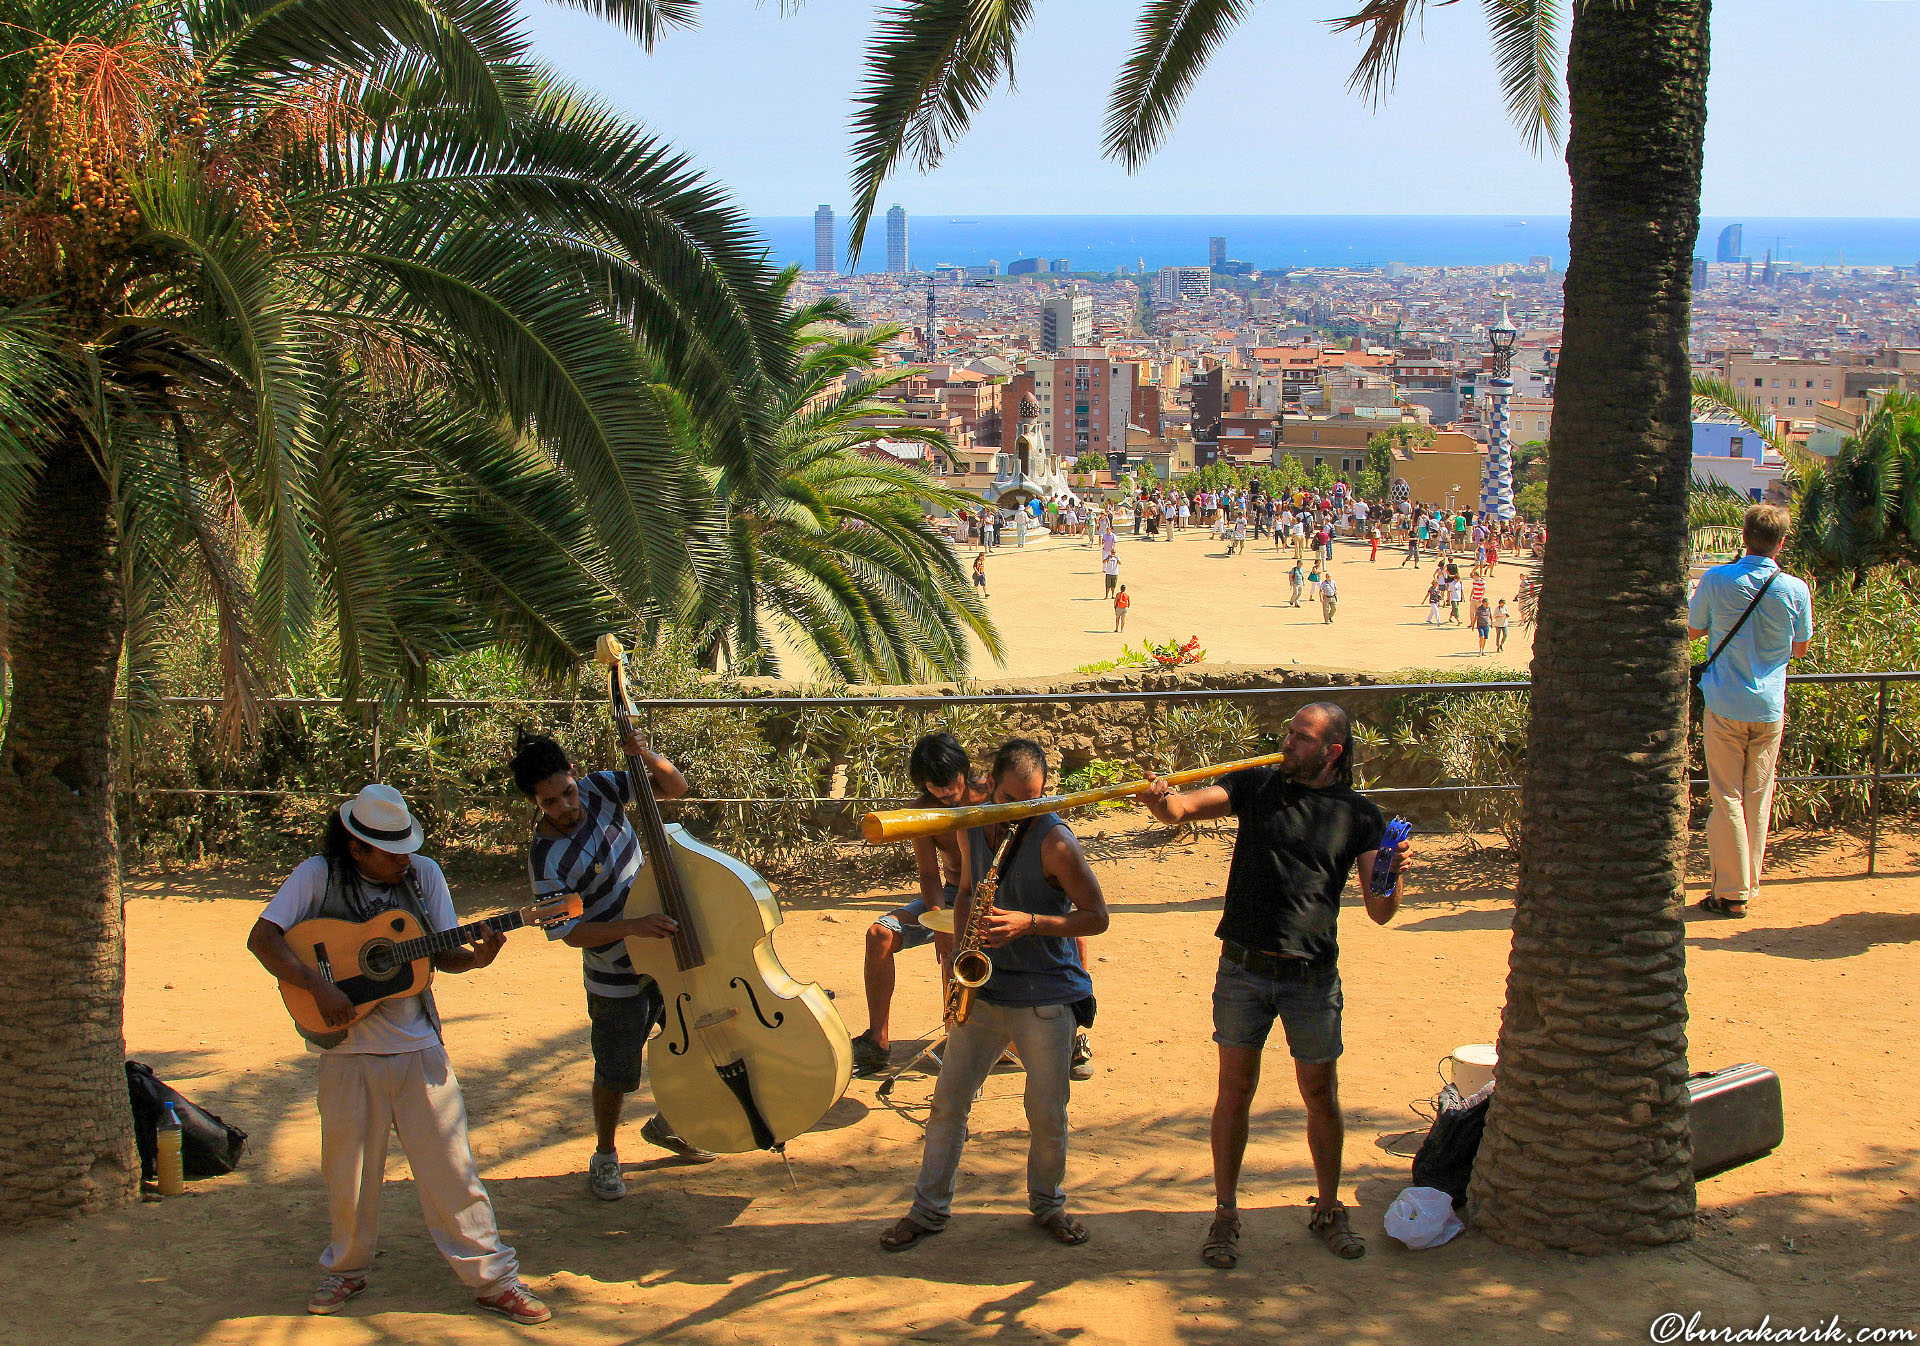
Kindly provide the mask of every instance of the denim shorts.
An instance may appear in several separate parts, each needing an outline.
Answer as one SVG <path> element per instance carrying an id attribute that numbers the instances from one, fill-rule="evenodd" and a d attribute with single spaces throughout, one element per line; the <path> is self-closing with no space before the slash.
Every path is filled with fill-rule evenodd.
<path id="1" fill-rule="evenodd" d="M 931 910 L 924 898 L 917 897 L 905 905 L 878 918 L 876 923 L 892 932 L 898 938 L 900 951 L 909 950 L 930 942 L 935 933 L 919 923 L 919 918 Z M 954 885 L 943 885 L 943 894 L 947 909 L 951 910 L 957 897 L 957 890 Z M 902 919 L 902 915 L 912 918 L 911 925 Z"/>
<path id="2" fill-rule="evenodd" d="M 1272 976 L 1253 972 L 1224 958 L 1219 962 L 1213 995 L 1214 1041 L 1224 1046 L 1254 1050 L 1263 1049 L 1276 1016 L 1281 1021 L 1292 1058 L 1304 1064 L 1330 1063 L 1342 1055 L 1341 1020 L 1343 994 L 1337 967 L 1315 969 L 1303 963 L 1298 975 Z"/>
<path id="3" fill-rule="evenodd" d="M 643 978 L 639 994 L 625 998 L 587 994 L 595 1085 L 622 1095 L 637 1091 L 641 1080 L 644 1048 L 650 1036 L 665 1020 L 664 1002 L 658 986 L 649 978 Z"/>

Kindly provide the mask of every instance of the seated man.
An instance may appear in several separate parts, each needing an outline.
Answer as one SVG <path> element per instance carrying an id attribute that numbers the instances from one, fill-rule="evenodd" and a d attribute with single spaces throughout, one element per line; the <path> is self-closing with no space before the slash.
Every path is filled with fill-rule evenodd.
<path id="1" fill-rule="evenodd" d="M 939 935 L 919 923 L 924 913 L 952 908 L 960 865 L 960 832 L 914 839 L 913 846 L 921 896 L 879 918 L 868 929 L 864 972 L 870 1027 L 852 1040 L 855 1071 L 864 1075 L 886 1070 L 890 1051 L 890 1012 L 895 983 L 894 957 L 900 952 L 932 941 L 944 967 L 950 954 L 951 936 Z M 915 807 L 954 807 L 985 802 L 989 792 L 987 781 L 974 779 L 965 748 L 947 731 L 925 734 L 910 751 L 909 778 L 920 791 Z"/>

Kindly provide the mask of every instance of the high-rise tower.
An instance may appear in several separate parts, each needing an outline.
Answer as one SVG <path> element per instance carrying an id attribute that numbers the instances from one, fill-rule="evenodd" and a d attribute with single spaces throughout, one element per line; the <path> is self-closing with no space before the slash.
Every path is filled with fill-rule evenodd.
<path id="1" fill-rule="evenodd" d="M 817 208 L 814 218 L 815 248 L 815 271 L 832 275 L 835 271 L 835 228 L 834 213 L 830 205 L 822 204 Z"/>
<path id="2" fill-rule="evenodd" d="M 1217 270 L 1226 262 L 1226 240 L 1224 236 L 1211 236 L 1209 240 L 1209 267 Z"/>
<path id="3" fill-rule="evenodd" d="M 887 212 L 887 270 L 889 274 L 905 275 L 909 270 L 908 227 L 907 214 L 902 206 L 895 204 Z"/>
<path id="4" fill-rule="evenodd" d="M 1725 227 L 1719 235 L 1716 256 L 1718 262 L 1738 262 L 1742 260 L 1743 236 L 1742 224 L 1735 223 Z"/>

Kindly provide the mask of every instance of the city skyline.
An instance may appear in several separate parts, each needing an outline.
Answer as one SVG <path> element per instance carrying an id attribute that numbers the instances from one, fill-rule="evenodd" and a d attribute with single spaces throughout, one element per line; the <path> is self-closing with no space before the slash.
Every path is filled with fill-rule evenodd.
<path id="1" fill-rule="evenodd" d="M 1404 53 L 1397 87 L 1376 111 L 1344 88 L 1357 46 L 1326 27 L 1293 6 L 1257 6 L 1196 84 L 1163 149 L 1132 177 L 1100 154 L 1100 129 L 1109 83 L 1132 41 L 1133 8 L 1086 0 L 1051 0 L 1037 7 L 1023 43 L 1018 92 L 996 94 L 934 174 L 897 173 L 881 196 L 912 214 L 1112 213 L 1386 214 L 1567 213 L 1565 164 L 1529 156 L 1503 113 L 1484 19 L 1469 6 L 1433 10 Z M 672 140 L 753 215 L 797 216 L 825 197 L 845 210 L 851 137 L 846 122 L 877 6 L 864 0 L 813 0 L 784 18 L 773 7 L 701 8 L 699 30 L 667 32 L 651 57 L 580 11 L 530 7 L 542 56 Z M 1920 4 L 1905 0 L 1833 0 L 1813 11 L 1790 0 L 1750 0 L 1716 10 L 1702 211 L 1713 216 L 1901 217 L 1914 214 L 1911 186 L 1920 157 L 1910 138 L 1862 131 L 1907 120 L 1905 52 L 1920 48 Z M 1257 125 L 1256 109 L 1311 131 L 1310 142 L 1345 146 L 1354 171 L 1306 174 L 1224 172 L 1217 147 L 1222 133 Z M 1026 159 L 1036 126 L 1047 127 L 1047 171 L 1008 173 L 1008 164 Z M 1782 115 L 1781 80 L 1799 89 L 1845 91 L 1845 98 L 1797 98 Z M 1275 96 L 1271 65 L 1284 52 L 1287 93 Z M 769 120 L 761 110 L 776 98 L 783 115 Z M 762 91 L 754 101 L 736 98 L 740 86 Z M 867 246 L 883 241 L 877 216 Z"/>

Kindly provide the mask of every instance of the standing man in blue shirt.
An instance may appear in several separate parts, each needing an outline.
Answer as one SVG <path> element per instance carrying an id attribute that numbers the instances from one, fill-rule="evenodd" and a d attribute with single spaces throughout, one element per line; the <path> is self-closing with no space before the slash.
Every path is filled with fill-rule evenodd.
<path id="1" fill-rule="evenodd" d="M 1806 582 L 1781 572 L 1776 560 L 1790 529 L 1790 515 L 1781 505 L 1761 504 L 1748 509 L 1743 525 L 1745 557 L 1709 570 L 1697 586 L 1689 607 L 1689 637 L 1707 639 L 1711 660 L 1701 680 L 1704 702 L 1704 747 L 1713 805 L 1708 831 L 1713 885 L 1701 908 L 1718 915 L 1741 918 L 1758 889 L 1770 819 L 1778 753 L 1783 735 L 1786 665 L 1807 652 L 1813 631 L 1811 594 Z"/>

